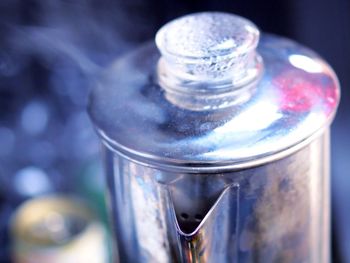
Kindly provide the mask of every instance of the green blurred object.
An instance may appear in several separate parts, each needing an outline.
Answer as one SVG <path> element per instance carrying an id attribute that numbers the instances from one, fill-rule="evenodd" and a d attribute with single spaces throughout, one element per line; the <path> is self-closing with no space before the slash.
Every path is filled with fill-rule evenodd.
<path id="1" fill-rule="evenodd" d="M 90 205 L 95 209 L 100 219 L 108 226 L 108 220 L 107 207 L 105 199 L 105 183 L 102 169 L 102 164 L 100 159 L 97 158 L 86 162 L 82 167 L 76 178 L 76 186 L 74 190 L 81 196 L 85 198 Z"/>
<path id="2" fill-rule="evenodd" d="M 89 204 L 96 212 L 99 218 L 102 222 L 107 230 L 108 248 L 109 254 L 109 258 L 112 258 L 112 241 L 113 239 L 111 233 L 112 233 L 109 218 L 107 205 L 105 195 L 105 191 L 106 187 L 105 178 L 103 175 L 103 167 L 101 159 L 97 157 L 84 163 L 79 172 L 75 181 L 75 187 L 74 191 L 85 199 Z"/>

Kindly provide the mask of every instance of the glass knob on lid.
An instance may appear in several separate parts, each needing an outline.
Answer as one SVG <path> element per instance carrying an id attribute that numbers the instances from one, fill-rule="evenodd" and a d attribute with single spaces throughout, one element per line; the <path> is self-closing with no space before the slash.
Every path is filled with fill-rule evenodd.
<path id="1" fill-rule="evenodd" d="M 251 22 L 241 17 L 230 14 L 214 12 L 205 12 L 185 16 L 174 20 L 163 26 L 156 35 L 156 44 L 162 55 L 158 63 L 157 75 L 159 84 L 166 91 L 165 95 L 168 100 L 178 106 L 192 110 L 209 110 L 230 106 L 249 99 L 256 82 L 261 75 L 263 67 L 262 59 L 255 50 L 258 44 L 260 33 L 256 26 Z"/>
<path id="2" fill-rule="evenodd" d="M 160 71 L 159 75 L 164 74 L 185 82 L 191 81 L 200 82 L 229 82 L 235 87 L 244 85 L 257 78 L 262 67 L 260 58 L 255 51 L 259 40 L 259 31 L 253 23 L 241 17 L 230 14 L 214 12 L 205 12 L 185 16 L 174 20 L 161 28 L 156 35 L 156 44 L 162 55 L 162 58 L 159 63 Z M 208 85 L 208 88 L 217 88 L 217 85 Z M 167 85 L 166 80 L 163 86 Z"/>

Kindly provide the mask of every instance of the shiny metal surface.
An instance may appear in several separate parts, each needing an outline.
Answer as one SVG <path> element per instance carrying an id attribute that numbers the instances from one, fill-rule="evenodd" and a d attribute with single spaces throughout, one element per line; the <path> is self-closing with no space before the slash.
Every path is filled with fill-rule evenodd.
<path id="1" fill-rule="evenodd" d="M 252 262 L 317 263 L 329 263 L 329 166 L 328 131 L 339 101 L 339 87 L 337 79 L 331 68 L 315 53 L 289 40 L 264 34 L 258 45 L 259 32 L 251 22 L 236 16 L 218 13 L 200 13 L 180 18 L 167 24 L 159 32 L 156 38 L 162 57 L 153 43 L 146 44 L 118 61 L 105 71 L 91 96 L 89 113 L 103 142 L 111 208 L 120 262 L 188 263 L 231 262 L 248 263 Z"/>
<path id="2" fill-rule="evenodd" d="M 89 111 L 100 135 L 109 146 L 133 158 L 157 165 L 161 163 L 171 166 L 222 166 L 242 163 L 279 152 L 301 142 L 323 127 L 328 125 L 334 116 L 339 100 L 339 89 L 337 80 L 331 68 L 313 52 L 291 41 L 271 36 L 264 36 L 260 42 L 258 50 L 264 62 L 264 73 L 254 90 L 247 101 L 223 109 L 195 111 L 178 107 L 167 100 L 163 89 L 157 84 L 155 73 L 159 54 L 153 43 L 144 46 L 120 60 L 107 70 L 92 93 Z"/>
<path id="3" fill-rule="evenodd" d="M 196 196 L 192 194 L 183 195 L 176 197 L 174 193 L 168 192 L 166 197 L 168 213 L 170 216 L 166 225 L 174 227 L 169 228 L 169 236 L 173 243 L 173 249 L 177 252 L 178 262 L 236 262 L 238 258 L 237 251 L 237 241 L 233 238 L 237 234 L 239 219 L 239 185 L 232 183 L 224 187 L 214 204 L 211 204 L 216 196 L 209 196 L 209 191 L 205 191 L 202 195 L 201 205 L 194 204 L 199 201 L 187 202 L 186 208 L 187 212 L 180 212 L 185 208 L 181 204 L 185 198 L 191 199 Z M 187 184 L 186 179 L 180 184 Z M 206 211 L 209 207 L 210 211 Z"/>
<path id="4" fill-rule="evenodd" d="M 297 152 L 277 161 L 249 169 L 213 174 L 179 173 L 159 170 L 130 161 L 110 150 L 104 148 L 107 172 L 109 195 L 118 247 L 120 262 L 185 263 L 201 262 L 206 263 L 212 262 L 229 263 L 272 262 L 295 263 L 305 262 L 312 263 L 329 263 L 329 164 L 328 133 L 324 133 L 310 144 Z"/>

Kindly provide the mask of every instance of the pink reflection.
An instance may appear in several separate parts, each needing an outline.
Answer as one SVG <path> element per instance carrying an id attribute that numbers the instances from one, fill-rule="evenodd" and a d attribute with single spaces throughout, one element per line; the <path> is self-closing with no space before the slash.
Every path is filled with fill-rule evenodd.
<path id="1" fill-rule="evenodd" d="M 310 73 L 309 73 L 295 69 L 285 71 L 271 82 L 279 88 L 281 93 L 280 100 L 280 108 L 283 110 L 298 113 L 309 112 L 311 108 L 322 107 L 327 116 L 331 113 L 336 106 L 339 98 L 339 92 L 335 84 L 332 80 L 330 76 L 325 75 L 315 74 L 310 77 Z"/>

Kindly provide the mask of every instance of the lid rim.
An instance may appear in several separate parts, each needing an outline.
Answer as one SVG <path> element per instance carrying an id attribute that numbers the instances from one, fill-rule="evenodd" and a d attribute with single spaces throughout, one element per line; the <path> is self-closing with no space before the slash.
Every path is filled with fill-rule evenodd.
<path id="1" fill-rule="evenodd" d="M 284 157 L 301 149 L 320 136 L 329 128 L 336 114 L 336 111 L 331 118 L 321 127 L 299 141 L 282 148 L 252 156 L 244 158 L 240 158 L 235 160 L 231 159 L 210 161 L 208 160 L 185 160 L 163 157 L 147 153 L 142 153 L 121 145 L 108 138 L 102 131 L 96 130 L 102 141 L 103 145 L 107 147 L 110 150 L 117 153 L 125 158 L 129 160 L 149 167 L 172 171 L 179 171 L 201 173 L 205 172 L 209 173 L 221 171 L 235 170 L 239 170 L 257 166 L 272 162 L 284 158 Z"/>

